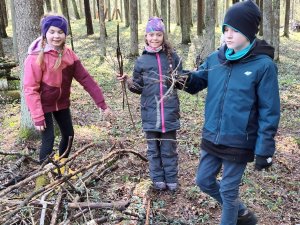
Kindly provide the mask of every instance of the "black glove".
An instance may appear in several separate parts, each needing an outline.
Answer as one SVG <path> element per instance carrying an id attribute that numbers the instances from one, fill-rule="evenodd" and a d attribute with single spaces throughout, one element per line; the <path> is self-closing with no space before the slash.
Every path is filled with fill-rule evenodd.
<path id="1" fill-rule="evenodd" d="M 176 75 L 175 77 L 176 81 L 175 86 L 176 89 L 183 90 L 185 87 L 187 81 L 189 77 L 190 76 L 184 75 Z"/>
<path id="2" fill-rule="evenodd" d="M 262 169 L 266 169 L 270 167 L 272 164 L 272 157 L 270 156 L 264 156 L 256 155 L 255 165 L 255 169 L 261 171 Z"/>

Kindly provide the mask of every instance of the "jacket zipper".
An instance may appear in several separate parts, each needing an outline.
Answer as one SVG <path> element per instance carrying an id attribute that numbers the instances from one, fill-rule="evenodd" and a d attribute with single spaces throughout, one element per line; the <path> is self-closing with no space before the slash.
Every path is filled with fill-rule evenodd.
<path id="1" fill-rule="evenodd" d="M 159 72 L 160 94 L 160 101 L 161 115 L 161 119 L 162 133 L 165 133 L 166 132 L 165 125 L 164 112 L 164 108 L 163 91 L 163 76 L 162 71 L 160 58 L 159 53 L 156 53 L 156 57 L 157 59 Z"/>
<path id="2" fill-rule="evenodd" d="M 220 132 L 222 119 L 222 115 L 224 107 L 224 102 L 228 87 L 229 80 L 231 75 L 232 70 L 232 66 L 231 65 L 231 69 L 226 79 L 226 81 L 224 87 L 224 93 L 222 97 L 220 112 L 220 117 L 218 122 L 217 133 L 215 140 L 215 144 L 218 144 L 219 142 Z"/>

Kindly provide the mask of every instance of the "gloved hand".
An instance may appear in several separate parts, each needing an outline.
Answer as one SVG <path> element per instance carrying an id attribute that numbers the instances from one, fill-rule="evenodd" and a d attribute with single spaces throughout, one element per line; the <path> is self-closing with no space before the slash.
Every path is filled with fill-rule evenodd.
<path id="1" fill-rule="evenodd" d="M 174 78 L 176 79 L 175 88 L 180 89 L 178 90 L 183 90 L 188 79 L 188 76 L 186 75 L 178 75 Z"/>
<path id="2" fill-rule="evenodd" d="M 264 156 L 256 155 L 255 164 L 255 169 L 261 171 L 262 169 L 266 169 L 270 167 L 272 164 L 272 157 L 270 156 Z"/>

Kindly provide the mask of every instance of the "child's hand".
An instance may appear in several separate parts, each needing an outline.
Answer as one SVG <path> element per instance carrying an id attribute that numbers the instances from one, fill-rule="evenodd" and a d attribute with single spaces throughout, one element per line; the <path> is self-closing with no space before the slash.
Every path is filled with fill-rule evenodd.
<path id="1" fill-rule="evenodd" d="M 127 80 L 128 76 L 128 75 L 124 73 L 122 74 L 117 73 L 116 76 L 118 80 L 122 82 Z"/>
<path id="2" fill-rule="evenodd" d="M 43 125 L 35 125 L 35 129 L 39 131 L 44 131 L 46 128 L 46 124 L 44 120 Z"/>

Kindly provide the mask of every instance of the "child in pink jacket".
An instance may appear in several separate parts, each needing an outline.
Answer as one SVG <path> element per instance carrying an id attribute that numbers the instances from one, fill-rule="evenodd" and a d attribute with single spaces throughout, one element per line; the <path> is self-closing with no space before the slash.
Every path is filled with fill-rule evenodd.
<path id="1" fill-rule="evenodd" d="M 41 163 L 53 152 L 54 137 L 53 116 L 59 127 L 61 134 L 61 141 L 59 147 L 59 155 L 64 155 L 65 159 L 70 153 L 65 151 L 71 147 L 74 134 L 70 110 L 70 89 L 73 78 L 78 81 L 91 96 L 100 110 L 103 110 L 104 115 L 109 115 L 111 112 L 106 103 L 104 97 L 100 88 L 84 67 L 75 53 L 70 48 L 65 45 L 66 37 L 68 33 L 68 25 L 67 21 L 63 16 L 57 15 L 45 15 L 41 21 L 41 36 L 32 43 L 29 48 L 27 57 L 25 61 L 24 90 L 26 103 L 28 107 L 36 129 L 41 132 L 42 140 L 39 157 Z"/>

